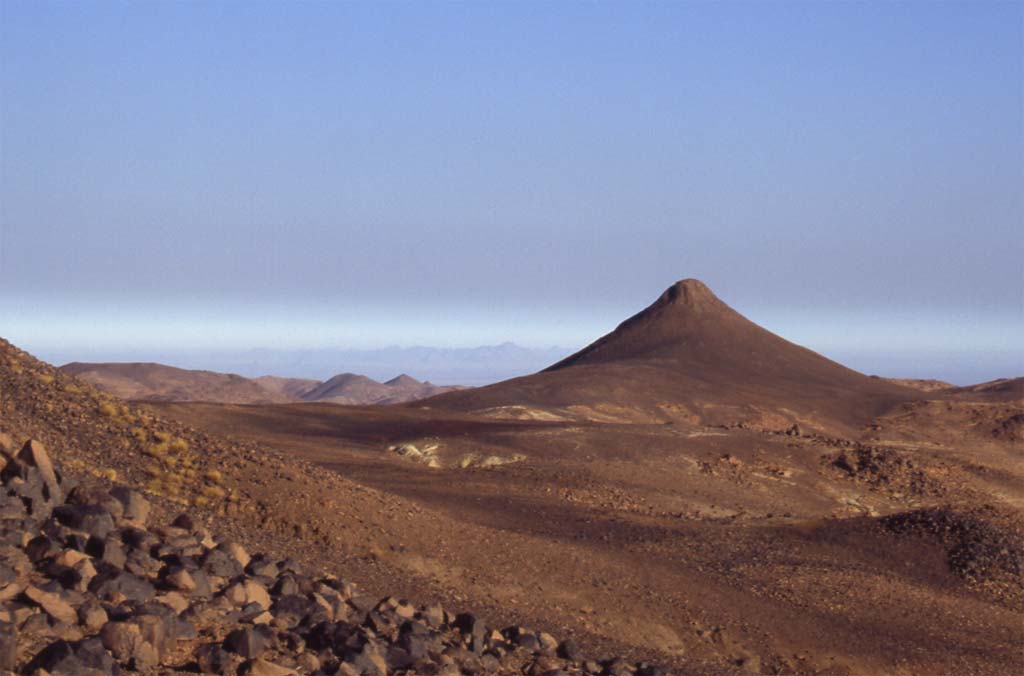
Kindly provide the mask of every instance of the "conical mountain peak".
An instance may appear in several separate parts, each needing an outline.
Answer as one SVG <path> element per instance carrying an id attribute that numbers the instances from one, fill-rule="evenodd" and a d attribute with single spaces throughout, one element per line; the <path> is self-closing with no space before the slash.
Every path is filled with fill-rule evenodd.
<path id="1" fill-rule="evenodd" d="M 674 284 L 662 293 L 654 303 L 621 323 L 614 331 L 548 369 L 553 370 L 576 364 L 616 361 L 629 359 L 677 357 L 682 353 L 690 353 L 695 344 L 732 342 L 736 331 L 755 327 L 718 298 L 707 285 L 696 279 L 684 279 Z"/>
<path id="2" fill-rule="evenodd" d="M 667 289 L 658 301 L 669 304 L 677 304 L 696 305 L 712 301 L 719 301 L 707 285 L 700 280 L 689 278 L 677 282 Z"/>
<path id="3" fill-rule="evenodd" d="M 403 373 L 383 383 L 390 386 L 401 386 L 405 387 L 412 386 L 418 386 L 422 384 L 421 382 L 404 373 Z"/>
<path id="4" fill-rule="evenodd" d="M 653 304 L 637 315 L 627 320 L 624 324 L 643 317 L 652 313 L 656 313 L 666 308 L 681 309 L 695 313 L 701 313 L 711 310 L 725 310 L 729 309 L 711 290 L 708 286 L 699 280 L 690 278 L 679 281 L 664 291 L 661 295 Z"/>

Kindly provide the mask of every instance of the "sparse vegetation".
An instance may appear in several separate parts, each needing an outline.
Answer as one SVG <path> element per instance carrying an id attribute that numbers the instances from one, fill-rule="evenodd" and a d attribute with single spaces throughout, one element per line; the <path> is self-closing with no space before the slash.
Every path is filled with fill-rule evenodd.
<path id="1" fill-rule="evenodd" d="M 201 495 L 209 499 L 215 499 L 219 500 L 225 498 L 227 494 L 226 490 L 219 486 L 204 485 L 200 492 Z"/>
<path id="2" fill-rule="evenodd" d="M 159 443 L 149 444 L 143 451 L 143 453 L 149 456 L 157 458 L 164 458 L 167 454 L 169 448 L 169 444 L 165 442 L 161 442 Z"/>

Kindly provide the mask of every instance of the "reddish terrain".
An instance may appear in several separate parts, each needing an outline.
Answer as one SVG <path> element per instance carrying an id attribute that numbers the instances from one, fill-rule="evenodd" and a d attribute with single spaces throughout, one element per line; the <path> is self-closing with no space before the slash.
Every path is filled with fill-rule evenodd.
<path id="1" fill-rule="evenodd" d="M 4 426 L 66 448 L 67 462 L 98 472 L 116 468 L 120 477 L 217 519 L 246 543 L 298 552 L 316 565 L 342 565 L 368 587 L 472 607 L 495 623 L 516 622 L 571 637 L 596 654 L 620 653 L 669 665 L 676 673 L 919 674 L 1012 674 L 1021 672 L 1024 617 L 1024 450 L 1019 439 L 1024 408 L 1019 379 L 974 387 L 922 391 L 862 375 L 765 331 L 726 306 L 701 283 L 690 280 L 674 285 L 654 304 L 593 345 L 539 374 L 400 406 L 151 404 L 148 411 L 123 405 L 9 348 L 4 371 Z M 154 460 L 132 429 L 139 426 L 185 439 L 198 452 L 187 467 Z M 193 467 L 221 472 L 225 497 L 209 496 L 205 480 L 170 479 Z M 153 478 L 146 469 L 155 463 L 172 474 Z"/>
<path id="2" fill-rule="evenodd" d="M 340 374 L 322 382 L 310 379 L 267 376 L 247 378 L 234 374 L 182 369 L 155 363 L 88 363 L 75 362 L 64 365 L 62 369 L 119 398 L 140 401 L 195 401 L 242 404 L 277 403 L 320 401 L 352 405 L 401 403 L 424 398 L 461 388 L 454 386 L 439 386 L 417 380 L 404 373 L 382 384 L 366 376 L 349 373 Z"/>

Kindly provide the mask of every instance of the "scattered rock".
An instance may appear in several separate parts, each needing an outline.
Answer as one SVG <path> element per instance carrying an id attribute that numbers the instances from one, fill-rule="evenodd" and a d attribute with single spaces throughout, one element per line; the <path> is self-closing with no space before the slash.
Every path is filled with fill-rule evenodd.
<path id="1" fill-rule="evenodd" d="M 539 664 L 552 674 L 583 658 L 576 644 L 516 627 L 499 632 L 471 613 L 452 616 L 437 604 L 419 607 L 396 597 L 373 598 L 335 577 L 315 578 L 292 560 L 276 561 L 263 554 L 252 556 L 239 543 L 215 540 L 186 513 L 167 526 L 150 526 L 150 502 L 126 487 L 96 484 L 66 485 L 42 445 L 30 441 L 13 457 L 10 443 L 0 435 L 0 602 L 0 671 L 16 669 L 35 676 L 112 676 L 124 673 L 164 673 L 182 667 L 218 675 L 279 676 L 320 673 L 366 676 L 393 674 L 533 673 Z"/>
<path id="2" fill-rule="evenodd" d="M 66 602 L 56 593 L 44 591 L 34 586 L 29 586 L 25 591 L 25 596 L 38 605 L 51 617 L 57 622 L 72 624 L 77 622 L 77 614 L 74 608 Z"/>

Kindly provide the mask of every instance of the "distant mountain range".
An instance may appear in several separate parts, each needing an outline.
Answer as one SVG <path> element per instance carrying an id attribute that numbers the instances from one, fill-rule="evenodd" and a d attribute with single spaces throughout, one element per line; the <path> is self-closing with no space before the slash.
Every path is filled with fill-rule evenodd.
<path id="1" fill-rule="evenodd" d="M 271 376 L 248 378 L 239 375 L 202 370 L 188 370 L 156 363 L 91 363 L 73 362 L 60 368 L 120 398 L 145 401 L 197 401 L 239 404 L 254 404 L 308 402 L 327 402 L 351 405 L 390 404 L 412 401 L 462 388 L 458 386 L 439 386 L 417 380 L 404 374 L 382 383 L 365 376 L 352 373 L 342 373 L 322 382 L 314 379 L 290 378 Z"/>
<path id="2" fill-rule="evenodd" d="M 388 347 L 377 349 L 328 348 L 295 350 L 287 349 L 263 349 L 231 350 L 223 349 L 185 350 L 49 351 L 43 357 L 53 363 L 82 362 L 100 363 L 125 362 L 172 364 L 178 368 L 236 374 L 251 379 L 270 374 L 292 378 L 320 381 L 340 372 L 358 373 L 382 382 L 398 373 L 406 373 L 419 379 L 440 383 L 456 383 L 469 386 L 479 386 L 539 371 L 573 352 L 574 348 L 557 347 L 533 348 L 507 342 L 503 344 L 466 348 L 414 347 Z"/>

